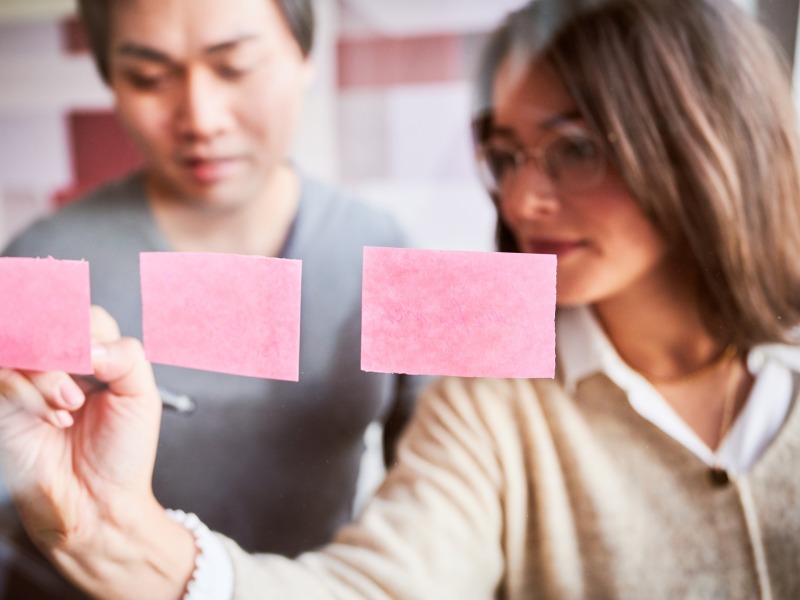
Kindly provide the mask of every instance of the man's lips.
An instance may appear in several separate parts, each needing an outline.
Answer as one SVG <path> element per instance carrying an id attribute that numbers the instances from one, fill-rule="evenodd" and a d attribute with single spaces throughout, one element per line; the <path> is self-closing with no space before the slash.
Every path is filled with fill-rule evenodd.
<path id="1" fill-rule="evenodd" d="M 194 156 L 182 158 L 178 161 L 182 168 L 188 171 L 193 178 L 198 182 L 208 184 L 215 183 L 224 179 L 231 175 L 238 166 L 240 162 L 236 157 L 207 157 Z"/>

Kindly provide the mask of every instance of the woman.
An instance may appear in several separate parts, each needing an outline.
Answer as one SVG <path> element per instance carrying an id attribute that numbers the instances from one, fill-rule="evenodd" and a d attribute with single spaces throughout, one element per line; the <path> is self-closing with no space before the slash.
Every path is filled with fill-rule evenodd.
<path id="1" fill-rule="evenodd" d="M 149 369 L 135 343 L 115 340 L 114 324 L 98 314 L 96 376 L 109 383 L 109 391 L 78 407 L 60 399 L 64 375 L 5 372 L 0 432 L 4 463 L 31 534 L 68 575 L 99 597 L 173 598 L 225 580 L 212 569 L 233 566 L 234 597 L 361 598 L 797 597 L 800 593 L 800 510 L 800 412 L 795 401 L 800 383 L 800 351 L 794 346 L 800 317 L 800 227 L 798 147 L 788 80 L 769 42 L 756 24 L 724 0 L 611 0 L 564 10 L 564 0 L 542 0 L 511 16 L 490 42 L 485 71 L 489 104 L 476 123 L 479 160 L 498 209 L 500 249 L 558 254 L 558 376 L 555 381 L 445 379 L 428 394 L 404 440 L 397 465 L 359 522 L 342 530 L 333 545 L 293 561 L 273 556 L 249 556 L 191 519 L 166 517 L 150 491 L 149 477 L 155 445 L 158 402 Z M 75 415 L 75 425 L 59 428 L 61 410 Z"/>

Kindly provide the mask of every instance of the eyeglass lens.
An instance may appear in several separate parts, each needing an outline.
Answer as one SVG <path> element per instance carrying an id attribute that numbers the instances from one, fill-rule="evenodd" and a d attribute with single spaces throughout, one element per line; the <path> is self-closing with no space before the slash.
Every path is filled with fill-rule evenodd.
<path id="1" fill-rule="evenodd" d="M 498 192 L 529 162 L 535 162 L 540 171 L 552 180 L 554 184 L 566 190 L 573 191 L 581 190 L 596 184 L 603 175 L 604 167 L 603 154 L 598 142 L 587 132 L 572 131 L 560 133 L 537 148 L 528 150 L 507 141 L 498 141 L 486 140 L 479 152 L 480 166 L 485 182 L 491 191 Z"/>

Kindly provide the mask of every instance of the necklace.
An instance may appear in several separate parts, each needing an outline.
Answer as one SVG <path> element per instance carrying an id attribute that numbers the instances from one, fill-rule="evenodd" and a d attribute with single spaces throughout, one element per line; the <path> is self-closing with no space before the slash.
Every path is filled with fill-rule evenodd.
<path id="1" fill-rule="evenodd" d="M 731 358 L 722 409 L 718 442 L 717 447 L 721 444 L 728 432 L 732 424 L 736 400 L 737 379 L 734 375 L 735 372 L 733 359 L 739 354 L 734 347 L 730 357 Z M 730 344 L 727 348 L 733 348 Z"/>
<path id="2" fill-rule="evenodd" d="M 666 387 L 689 384 L 718 371 L 727 365 L 727 372 L 722 389 L 723 393 L 720 419 L 717 434 L 716 447 L 718 448 L 728 432 L 732 424 L 736 406 L 738 377 L 736 377 L 735 360 L 738 354 L 738 348 L 730 342 L 721 353 L 711 361 L 691 372 L 676 377 L 664 378 L 655 377 L 642 373 L 655 387 Z"/>
<path id="3" fill-rule="evenodd" d="M 642 375 L 652 383 L 656 385 L 667 385 L 681 383 L 686 383 L 697 380 L 710 373 L 716 370 L 724 364 L 732 361 L 739 352 L 733 343 L 729 343 L 721 353 L 717 357 L 693 371 L 673 377 L 658 377 L 639 370 Z"/>
<path id="4" fill-rule="evenodd" d="M 720 486 L 726 485 L 730 479 L 730 475 L 718 455 L 719 449 L 732 424 L 734 412 L 736 404 L 736 388 L 737 378 L 732 375 L 736 372 L 733 368 L 734 363 L 731 361 L 726 384 L 725 395 L 723 399 L 722 413 L 716 450 L 714 452 L 715 460 L 715 464 L 711 467 L 709 475 L 713 483 Z M 733 353 L 732 358 L 736 356 L 737 353 Z"/>

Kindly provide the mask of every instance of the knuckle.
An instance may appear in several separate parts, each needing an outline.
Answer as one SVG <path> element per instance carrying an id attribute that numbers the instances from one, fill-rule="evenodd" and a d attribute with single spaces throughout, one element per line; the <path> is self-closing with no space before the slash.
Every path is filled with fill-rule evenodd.
<path id="1" fill-rule="evenodd" d="M 127 353 L 136 354 L 143 353 L 143 346 L 141 341 L 135 338 L 125 337 L 120 340 L 119 342 L 123 350 Z"/>
<path id="2" fill-rule="evenodd" d="M 95 335 L 106 337 L 110 339 L 118 338 L 121 335 L 117 324 L 113 317 L 103 308 L 95 304 L 91 308 L 91 316 L 92 330 Z"/>
<path id="3" fill-rule="evenodd" d="M 0 368 L 0 397 L 6 399 L 10 399 L 19 394 L 19 387 L 21 375 L 17 371 L 9 369 Z"/>
<path id="4" fill-rule="evenodd" d="M 16 376 L 18 375 L 17 371 L 11 369 L 5 368 L 0 368 L 0 383 L 4 383 L 12 380 Z"/>

